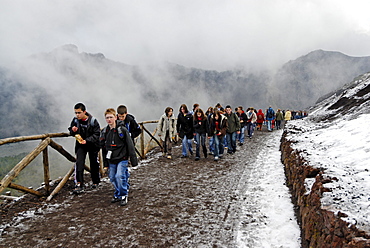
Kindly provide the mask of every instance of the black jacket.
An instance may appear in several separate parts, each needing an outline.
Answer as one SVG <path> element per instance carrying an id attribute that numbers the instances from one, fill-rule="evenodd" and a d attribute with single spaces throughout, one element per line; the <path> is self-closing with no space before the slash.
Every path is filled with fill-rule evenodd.
<path id="1" fill-rule="evenodd" d="M 179 113 L 176 128 L 180 138 L 184 138 L 185 134 L 188 139 L 192 139 L 193 137 L 194 130 L 193 123 L 193 118 L 192 114 L 188 113 L 185 116 L 183 113 Z"/>
<path id="2" fill-rule="evenodd" d="M 134 116 L 130 114 L 127 114 L 125 120 L 123 121 L 124 125 L 129 132 L 131 136 L 132 139 L 134 139 L 141 134 L 141 129 L 140 127 L 136 121 Z M 119 120 L 118 122 L 120 122 Z"/>
<path id="3" fill-rule="evenodd" d="M 203 120 L 199 121 L 200 120 L 195 120 L 193 121 L 194 131 L 195 133 L 204 134 L 208 134 L 209 132 L 209 126 L 208 121 L 206 117 L 204 117 Z"/>
<path id="4" fill-rule="evenodd" d="M 107 164 L 107 162 L 117 164 L 121 161 L 130 159 L 132 166 L 137 166 L 138 162 L 137 159 L 134 145 L 132 140 L 128 131 L 125 127 L 121 125 L 117 125 L 117 127 L 112 129 L 108 126 L 103 129 L 100 136 L 100 141 L 102 148 L 103 152 L 103 156 L 105 167 Z M 108 152 L 111 152 L 110 158 L 107 158 Z"/>
<path id="5" fill-rule="evenodd" d="M 87 144 L 86 145 L 90 147 L 99 147 L 100 126 L 96 118 L 94 118 L 91 114 L 87 113 L 85 114 L 89 117 L 86 121 L 78 120 L 75 116 L 72 120 L 69 128 L 70 134 L 71 136 L 75 136 L 76 134 L 80 134 L 83 139 L 86 140 Z M 77 132 L 73 132 L 72 129 L 73 126 L 75 126 L 78 128 Z M 76 140 L 76 148 L 81 145 Z"/>

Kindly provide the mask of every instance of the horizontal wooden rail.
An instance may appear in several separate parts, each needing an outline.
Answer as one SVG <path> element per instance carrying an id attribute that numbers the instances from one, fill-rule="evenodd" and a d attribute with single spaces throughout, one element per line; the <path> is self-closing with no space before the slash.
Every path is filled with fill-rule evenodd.
<path id="1" fill-rule="evenodd" d="M 15 137 L 0 139 L 0 146 L 6 144 L 19 142 L 33 140 L 42 140 L 38 146 L 33 151 L 27 155 L 16 165 L 13 168 L 0 182 L 0 193 L 6 188 L 11 188 L 39 196 L 45 196 L 41 192 L 13 183 L 12 180 L 18 176 L 20 172 L 38 156 L 42 151 L 43 155 L 44 175 L 44 185 L 47 197 L 47 201 L 50 201 L 61 189 L 72 175 L 74 171 L 74 167 L 73 165 L 67 173 L 51 193 L 50 192 L 49 178 L 50 176 L 49 169 L 48 146 L 50 146 L 72 163 L 76 162 L 76 158 L 57 143 L 50 138 L 69 137 L 70 133 L 49 133 L 45 134 L 36 135 Z M 140 147 L 141 153 L 135 148 L 137 153 L 142 159 L 145 158 L 150 144 L 154 140 L 163 150 L 162 144 L 154 137 L 157 130 L 154 130 L 153 134 L 144 127 L 144 124 L 153 124 L 158 123 L 158 119 L 153 121 L 145 121 L 138 123 L 142 129 L 141 134 L 141 143 Z M 12 200 L 18 198 L 7 195 L 0 195 L 0 199 Z M 145 132 L 149 135 L 150 139 L 146 147 L 144 146 L 145 141 L 144 136 Z M 100 160 L 101 173 L 103 172 L 101 154 L 99 154 Z M 90 168 L 84 164 L 85 170 L 90 171 Z"/>
<path id="2" fill-rule="evenodd" d="M 67 137 L 71 135 L 68 133 L 50 133 L 48 134 L 44 134 L 28 136 L 23 136 L 15 137 L 0 139 L 0 145 L 6 144 L 9 143 L 13 143 L 22 141 L 35 140 L 48 138 L 61 137 Z"/>

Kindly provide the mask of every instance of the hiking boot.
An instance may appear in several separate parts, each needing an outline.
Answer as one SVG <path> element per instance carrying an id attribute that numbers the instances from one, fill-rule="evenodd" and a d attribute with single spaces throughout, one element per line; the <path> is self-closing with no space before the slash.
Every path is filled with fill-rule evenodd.
<path id="1" fill-rule="evenodd" d="M 120 201 L 120 199 L 116 197 L 113 197 L 111 201 L 111 203 L 115 203 Z"/>
<path id="2" fill-rule="evenodd" d="M 188 156 L 186 155 L 182 155 L 181 158 L 188 158 Z"/>
<path id="3" fill-rule="evenodd" d="M 220 158 L 216 156 L 215 158 L 214 156 L 214 161 L 218 161 L 219 159 Z"/>
<path id="4" fill-rule="evenodd" d="M 127 205 L 128 201 L 128 196 L 123 196 L 120 202 L 120 205 L 123 206 Z"/>
<path id="5" fill-rule="evenodd" d="M 199 161 L 200 159 L 201 158 L 197 157 L 196 156 L 195 161 Z"/>

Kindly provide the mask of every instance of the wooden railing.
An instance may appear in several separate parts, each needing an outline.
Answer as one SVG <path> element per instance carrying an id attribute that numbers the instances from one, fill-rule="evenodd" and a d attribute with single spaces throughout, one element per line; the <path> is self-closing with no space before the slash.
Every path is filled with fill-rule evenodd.
<path id="1" fill-rule="evenodd" d="M 76 162 L 76 158 L 67 151 L 60 145 L 51 138 L 70 137 L 70 133 L 48 133 L 50 134 L 45 134 L 29 136 L 25 136 L 0 139 L 0 146 L 6 144 L 26 141 L 31 140 L 37 140 L 41 139 L 41 141 L 37 147 L 27 155 L 5 175 L 0 182 L 0 194 L 7 188 L 10 188 L 35 195 L 40 197 L 47 196 L 47 201 L 50 201 L 60 190 L 65 184 L 74 172 L 74 164 L 54 189 L 51 193 L 50 182 L 48 146 L 50 146 L 71 162 Z M 39 191 L 16 184 L 12 182 L 19 174 L 26 167 L 41 153 L 43 153 L 44 184 L 46 195 Z M 136 147 L 136 152 L 142 159 L 146 158 L 146 155 L 151 148 L 151 144 L 153 140 L 163 149 L 161 144 L 154 136 L 156 132 L 156 128 L 152 134 L 143 124 L 156 123 L 159 121 L 146 121 L 139 123 L 142 132 L 136 139 L 141 141 L 139 142 L 140 152 Z M 99 152 L 100 170 L 101 175 L 104 175 L 103 164 L 100 153 Z M 15 197 L 0 195 L 0 199 L 15 199 Z M 149 135 L 150 139 L 146 143 L 145 138 L 145 132 Z M 89 167 L 85 165 L 85 170 L 90 171 Z"/>

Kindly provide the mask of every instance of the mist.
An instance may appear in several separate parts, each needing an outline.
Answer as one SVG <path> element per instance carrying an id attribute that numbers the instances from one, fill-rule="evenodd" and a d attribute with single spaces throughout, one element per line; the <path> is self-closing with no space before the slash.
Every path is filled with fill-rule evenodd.
<path id="1" fill-rule="evenodd" d="M 64 44 L 76 44 L 81 51 L 92 53 L 102 53 L 109 59 L 133 65 L 153 64 L 168 62 L 179 64 L 190 67 L 221 71 L 232 70 L 236 68 L 257 69 L 275 68 L 292 59 L 317 49 L 339 51 L 352 56 L 363 56 L 370 55 L 369 39 L 370 29 L 370 18 L 366 12 L 370 5 L 369 1 L 319 1 L 315 0 L 303 1 L 291 0 L 235 1 L 231 2 L 223 0 L 189 1 L 149 0 L 137 2 L 127 1 L 116 1 L 112 2 L 83 0 L 77 1 L 68 0 L 64 2 L 40 0 L 30 2 L 18 0 L 3 0 L 0 12 L 0 65 L 23 59 L 31 54 L 49 51 Z"/>

